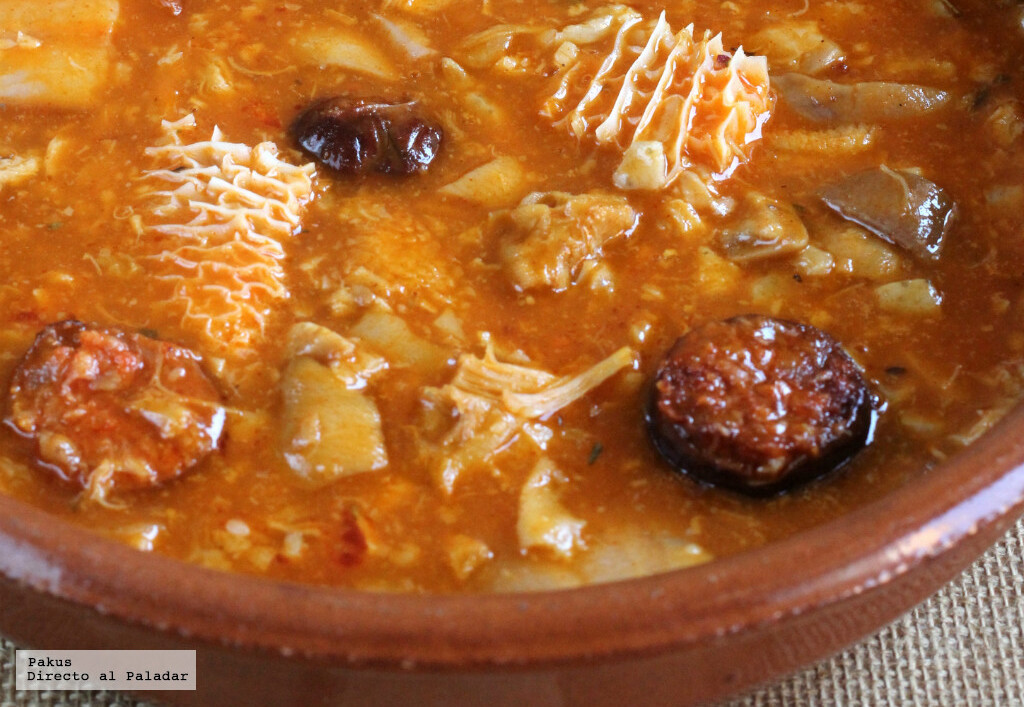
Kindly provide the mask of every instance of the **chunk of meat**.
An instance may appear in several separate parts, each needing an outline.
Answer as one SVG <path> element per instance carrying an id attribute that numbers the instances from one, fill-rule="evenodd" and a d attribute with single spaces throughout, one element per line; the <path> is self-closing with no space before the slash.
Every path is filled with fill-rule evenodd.
<path id="1" fill-rule="evenodd" d="M 495 217 L 494 227 L 500 241 L 500 258 L 513 283 L 520 289 L 548 288 L 558 291 L 567 289 L 575 280 L 584 261 L 600 257 L 604 245 L 615 237 L 631 235 L 640 217 L 624 197 L 604 194 L 588 194 L 574 195 L 562 192 L 530 193 L 515 209 Z"/>
<path id="2" fill-rule="evenodd" d="M 8 46 L 0 42 L 0 102 L 22 106 L 33 106 L 63 109 L 81 109 L 90 107 L 107 83 L 110 62 L 111 32 L 119 14 L 119 2 L 115 0 L 8 0 L 0 3 L 0 40 L 8 33 L 20 38 Z"/>
<path id="3" fill-rule="evenodd" d="M 516 158 L 508 156 L 500 156 L 472 169 L 454 181 L 440 188 L 437 192 L 446 197 L 452 197 L 490 208 L 506 206 L 514 201 L 528 190 L 527 183 L 530 177 Z"/>
<path id="4" fill-rule="evenodd" d="M 152 487 L 186 473 L 217 448 L 221 440 L 225 416 L 218 391 L 202 369 L 200 357 L 186 348 L 128 331 L 90 327 L 72 319 L 44 327 L 16 370 L 10 390 L 10 412 L 7 422 L 21 434 L 35 442 L 38 462 L 64 479 L 84 487 L 91 498 L 101 500 L 111 491 Z"/>
<path id="5" fill-rule="evenodd" d="M 415 61 L 438 55 L 438 51 L 432 47 L 430 39 L 422 29 L 414 23 L 395 18 L 388 18 L 378 14 L 373 14 L 374 18 L 381 26 L 385 30 L 385 34 L 395 47 L 405 53 L 410 59 Z"/>
<path id="6" fill-rule="evenodd" d="M 323 68 L 332 67 L 342 70 L 346 73 L 358 73 L 386 81 L 394 81 L 400 78 L 400 73 L 389 55 L 373 41 L 365 37 L 365 31 L 359 31 L 351 28 L 322 26 L 312 27 L 307 22 L 294 38 L 293 43 L 299 61 L 307 65 Z"/>
<path id="7" fill-rule="evenodd" d="M 312 485 L 322 486 L 346 476 L 382 469 L 388 464 L 379 412 L 373 399 L 359 391 L 349 388 L 330 368 L 308 357 L 302 356 L 294 360 L 285 371 L 282 382 L 285 411 L 282 433 L 283 455 L 288 465 L 297 476 Z"/>
<path id="8" fill-rule="evenodd" d="M 568 483 L 569 479 L 548 458 L 541 458 L 534 467 L 520 493 L 517 533 L 522 550 L 538 549 L 565 558 L 571 557 L 577 550 L 587 547 L 581 534 L 586 522 L 572 515 L 561 502 L 558 487 Z"/>
<path id="9" fill-rule="evenodd" d="M 386 361 L 363 350 L 354 342 L 324 327 L 307 321 L 293 326 L 288 335 L 288 348 L 291 358 L 282 378 L 281 387 L 284 404 L 281 441 L 284 459 L 295 474 L 312 486 L 324 486 L 343 477 L 384 468 L 388 462 L 380 416 L 376 403 L 365 389 L 369 380 L 387 368 Z"/>
<path id="10" fill-rule="evenodd" d="M 656 448 L 671 465 L 695 478 L 753 495 L 768 495 L 841 466 L 868 442 L 874 418 L 873 399 L 859 368 L 831 336 L 811 326 L 755 315 L 748 315 L 704 325 L 677 340 L 657 371 L 646 420 Z"/>
<path id="11" fill-rule="evenodd" d="M 932 112 L 949 103 L 952 94 L 932 87 L 891 82 L 864 82 L 845 84 L 815 79 L 798 73 L 790 73 L 772 77 L 772 83 L 789 106 L 801 116 L 815 122 L 828 123 L 855 123 L 910 119 Z"/>
<path id="12" fill-rule="evenodd" d="M 865 228 L 890 243 L 900 246 L 918 258 L 935 260 L 939 258 L 956 211 L 954 201 L 945 190 L 929 180 L 912 173 L 893 170 L 883 165 L 847 177 L 823 190 L 821 195 L 824 202 L 843 217 Z"/>
<path id="13" fill-rule="evenodd" d="M 843 61 L 845 57 L 843 50 L 832 40 L 823 35 L 817 23 L 812 21 L 798 22 L 788 21 L 783 23 L 770 25 L 759 31 L 750 38 L 750 45 L 759 53 L 766 56 L 771 66 L 776 70 L 783 68 L 811 75 L 821 73 L 830 67 Z"/>
<path id="14" fill-rule="evenodd" d="M 91 40 L 108 37 L 119 14 L 119 3 L 115 0 L 49 0 L 43 3 L 32 0 L 5 0 L 0 6 L 0 29 L 21 31 L 31 35 L 43 37 L 59 37 L 73 29 L 73 37 Z"/>
<path id="15" fill-rule="evenodd" d="M 37 175 L 41 168 L 41 160 L 37 157 L 16 156 L 0 156 L 0 191 L 6 186 L 16 186 L 27 181 Z"/>
<path id="16" fill-rule="evenodd" d="M 746 197 L 736 219 L 719 232 L 717 239 L 721 248 L 729 259 L 738 263 L 759 261 L 785 255 L 791 255 L 799 252 L 809 243 L 807 230 L 793 206 L 769 198 L 761 194 L 750 192 Z"/>
<path id="17" fill-rule="evenodd" d="M 338 96 L 317 102 L 300 115 L 291 128 L 292 135 L 303 149 L 321 163 L 340 172 L 353 175 L 374 172 L 403 175 L 425 171 L 437 156 L 443 139 L 443 130 L 420 115 L 419 106 L 414 102 L 395 103 Z"/>

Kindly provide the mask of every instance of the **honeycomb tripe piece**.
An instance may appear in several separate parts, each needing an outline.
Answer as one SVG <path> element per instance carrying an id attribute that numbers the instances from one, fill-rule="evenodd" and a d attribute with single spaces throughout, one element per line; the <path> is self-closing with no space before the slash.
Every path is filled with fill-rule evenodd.
<path id="1" fill-rule="evenodd" d="M 633 12 L 608 14 L 609 20 L 619 25 L 615 32 L 596 33 L 594 43 L 574 42 L 581 51 L 565 51 L 565 41 L 555 47 L 556 55 L 573 57 L 561 65 L 556 88 L 542 107 L 542 114 L 568 129 L 577 140 L 615 147 L 623 152 L 623 160 L 614 178 L 619 188 L 656 189 L 670 185 L 684 171 L 695 166 L 725 175 L 749 158 L 750 144 L 760 138 L 762 126 L 773 110 L 766 58 L 746 55 L 740 47 L 734 52 L 725 51 L 720 35 L 695 37 L 692 25 L 674 33 L 663 13 L 655 20 L 645 20 Z M 556 34 L 556 38 L 578 35 L 567 28 Z"/>
<path id="2" fill-rule="evenodd" d="M 267 142 L 253 146 L 226 142 L 216 127 L 210 140 L 185 144 L 178 132 L 195 127 L 193 115 L 175 122 L 163 122 L 167 144 L 148 148 L 145 153 L 154 160 L 156 168 L 146 172 L 142 184 L 147 206 L 143 213 L 145 244 L 150 253 L 143 257 L 153 281 L 168 286 L 165 303 L 181 315 L 182 329 L 196 339 L 207 352 L 244 366 L 246 355 L 263 336 L 276 305 L 289 297 L 283 264 L 285 257 L 284 244 L 300 230 L 302 209 L 313 196 L 314 165 L 295 166 L 280 159 L 275 144 Z"/>

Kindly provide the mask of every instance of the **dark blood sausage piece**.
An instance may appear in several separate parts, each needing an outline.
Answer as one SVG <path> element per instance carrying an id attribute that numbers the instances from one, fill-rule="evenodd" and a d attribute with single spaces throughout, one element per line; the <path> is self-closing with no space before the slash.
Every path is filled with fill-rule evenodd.
<path id="1" fill-rule="evenodd" d="M 677 469 L 700 480 L 754 495 L 768 495 L 826 473 L 846 462 L 866 444 L 874 421 L 874 401 L 860 370 L 835 339 L 815 327 L 757 315 L 747 315 L 703 325 L 676 341 L 658 369 L 647 411 L 647 424 L 656 449 Z"/>
<path id="2" fill-rule="evenodd" d="M 111 491 L 151 487 L 183 474 L 220 445 L 225 415 L 219 392 L 203 371 L 199 356 L 188 349 L 125 330 L 92 328 L 70 319 L 47 326 L 40 333 L 16 369 L 10 389 L 8 425 L 35 442 L 38 462 L 64 479 L 83 487 L 91 498 L 101 500 Z"/>
<path id="3" fill-rule="evenodd" d="M 321 163 L 339 172 L 354 175 L 376 172 L 388 174 L 405 175 L 426 170 L 438 154 L 443 136 L 441 128 L 420 117 L 416 102 L 390 103 L 381 101 L 343 97 L 332 97 L 316 103 L 303 112 L 291 126 L 291 132 L 300 147 Z"/>

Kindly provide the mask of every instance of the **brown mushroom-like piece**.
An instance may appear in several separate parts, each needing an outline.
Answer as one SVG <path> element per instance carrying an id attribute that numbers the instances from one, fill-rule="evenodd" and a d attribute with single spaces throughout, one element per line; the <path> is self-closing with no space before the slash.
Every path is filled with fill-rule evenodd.
<path id="1" fill-rule="evenodd" d="M 946 191 L 930 180 L 910 172 L 894 170 L 883 166 L 848 176 L 822 190 L 821 197 L 825 204 L 846 219 L 862 226 L 889 243 L 900 246 L 919 259 L 934 260 L 939 258 L 956 212 L 954 201 Z"/>
<path id="2" fill-rule="evenodd" d="M 337 96 L 319 101 L 304 111 L 291 126 L 291 132 L 300 147 L 322 164 L 341 173 L 355 175 L 373 172 L 402 175 L 425 171 L 437 156 L 443 139 L 442 129 L 422 116 L 418 104 L 414 102 L 391 103 L 384 101 Z"/>

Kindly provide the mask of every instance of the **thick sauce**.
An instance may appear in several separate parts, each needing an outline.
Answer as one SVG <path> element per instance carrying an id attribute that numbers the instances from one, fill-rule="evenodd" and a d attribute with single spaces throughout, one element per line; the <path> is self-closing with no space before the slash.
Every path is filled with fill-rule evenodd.
<path id="1" fill-rule="evenodd" d="M 602 15 L 600 8 L 540 0 L 493 4 L 456 0 L 240 2 L 129 0 L 83 3 L 71 20 L 21 0 L 0 14 L 0 380 L 8 387 L 20 360 L 44 326 L 67 319 L 151 335 L 195 351 L 221 393 L 227 422 L 221 446 L 180 479 L 94 499 L 38 462 L 33 444 L 7 424 L 0 431 L 0 490 L 65 519 L 139 547 L 209 566 L 297 581 L 397 591 L 480 591 L 569 585 L 659 571 L 746 550 L 825 522 L 887 493 L 973 441 L 1021 396 L 1024 367 L 1024 68 L 1024 34 L 1017 5 L 977 0 L 872 2 L 673 3 L 665 18 L 674 30 L 722 32 L 721 70 L 740 54 L 767 55 L 774 95 L 736 162 L 723 169 L 699 157 L 672 183 L 638 190 L 616 178 L 625 144 L 599 146 L 544 111 L 571 49 L 544 38 Z M 815 325 L 842 343 L 882 402 L 873 442 L 839 472 L 778 497 L 753 500 L 678 476 L 648 441 L 643 411 L 657 363 L 677 338 L 705 322 L 758 313 Z M 430 167 L 404 175 L 312 168 L 288 128 L 315 101 L 339 95 L 393 103 L 410 102 L 444 133 Z M 881 236 L 822 201 L 821 190 L 880 166 L 926 179 L 956 205 L 937 257 Z M 460 438 L 449 387 L 468 358 L 488 365 L 490 349 L 527 396 L 609 361 L 601 376 L 565 405 L 510 414 L 493 389 L 481 425 Z M 226 155 L 252 190 L 274 198 L 237 230 L 260 247 L 234 251 L 203 230 L 184 231 L 197 212 L 191 202 L 166 196 L 194 174 L 200 201 L 211 193 L 210 169 L 232 174 Z M 55 79 L 33 98 L 12 91 L 9 65 L 28 66 L 48 47 L 78 58 L 72 39 L 91 26 L 108 52 L 81 70 L 98 77 L 93 92 L 74 97 Z M 555 277 L 538 276 L 521 261 L 538 217 L 570 220 L 564 238 L 590 238 Z M 360 449 L 344 463 L 330 456 L 329 431 L 309 432 L 307 412 L 342 379 L 329 420 L 345 429 L 356 414 L 365 434 L 335 442 Z M 576 49 L 599 57 L 611 44 L 578 32 Z M 663 7 L 644 0 L 630 5 L 652 27 Z M 457 466 L 475 440 L 493 446 Z M 247 198 L 228 191 L 219 203 L 230 211 Z M 592 230 L 572 221 L 577 213 L 596 214 Z M 488 164 L 492 169 L 467 185 L 463 175 Z M 257 146 L 276 144 L 276 168 Z M 563 193 L 523 205 L 533 192 Z M 564 194 L 594 197 L 567 206 Z"/>

